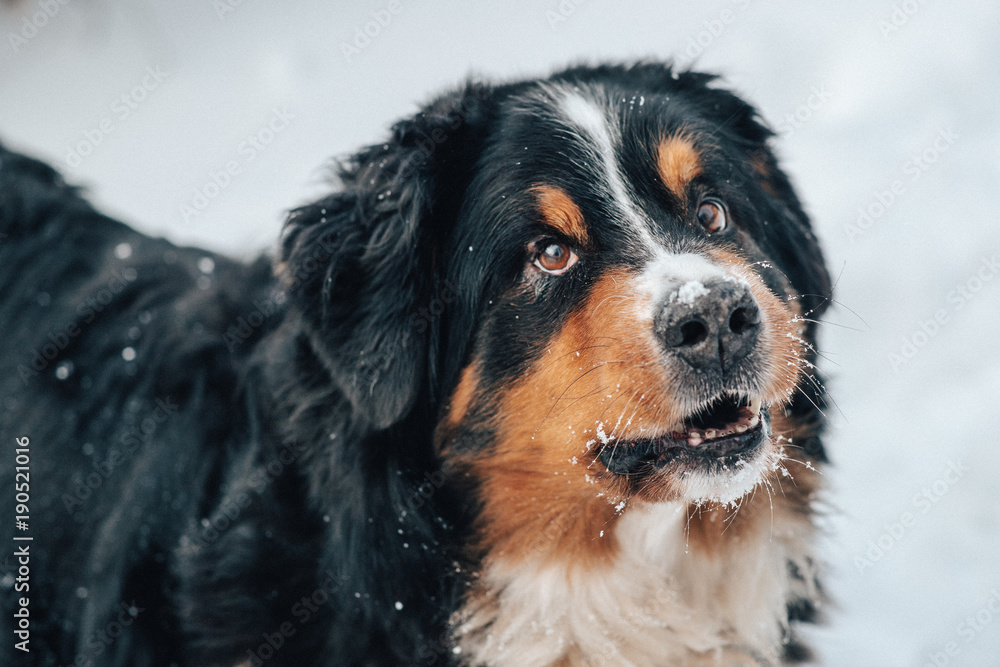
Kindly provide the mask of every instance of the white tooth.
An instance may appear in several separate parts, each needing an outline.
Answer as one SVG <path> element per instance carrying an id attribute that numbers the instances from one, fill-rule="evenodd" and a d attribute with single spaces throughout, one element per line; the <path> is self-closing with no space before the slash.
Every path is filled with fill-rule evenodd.
<path id="1" fill-rule="evenodd" d="M 716 437 L 717 433 L 718 432 L 714 429 L 708 429 L 705 433 L 705 437 L 708 439 L 712 439 Z"/>
<path id="2" fill-rule="evenodd" d="M 759 397 L 755 397 L 750 399 L 749 409 L 751 414 L 755 415 L 759 414 L 762 406 L 762 399 Z"/>
<path id="3" fill-rule="evenodd" d="M 752 418 L 750 419 L 749 424 L 750 427 L 755 427 L 759 424 L 760 420 L 759 416 L 758 414 L 754 414 Z"/>
<path id="4" fill-rule="evenodd" d="M 742 433 L 748 430 L 748 426 L 744 424 L 739 424 L 735 426 L 738 433 Z"/>
<path id="5" fill-rule="evenodd" d="M 689 437 L 688 441 L 688 445 L 693 446 L 697 446 L 701 444 L 702 443 L 702 439 L 697 437 Z"/>

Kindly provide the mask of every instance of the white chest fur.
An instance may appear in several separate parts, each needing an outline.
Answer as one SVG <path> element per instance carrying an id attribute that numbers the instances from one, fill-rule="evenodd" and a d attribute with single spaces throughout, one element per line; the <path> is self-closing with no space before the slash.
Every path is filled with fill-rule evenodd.
<path id="1" fill-rule="evenodd" d="M 759 665 L 777 664 L 785 628 L 785 605 L 794 586 L 805 586 L 788 575 L 789 560 L 805 572 L 809 567 L 802 541 L 791 537 L 803 532 L 785 524 L 780 534 L 768 524 L 758 528 L 762 534 L 744 533 L 725 550 L 709 555 L 686 549 L 684 506 L 664 504 L 629 506 L 606 539 L 618 539 L 621 548 L 611 564 L 592 570 L 527 562 L 516 565 L 496 561 L 481 574 L 479 593 L 456 618 L 455 639 L 468 665 L 496 667 L 571 666 Z"/>

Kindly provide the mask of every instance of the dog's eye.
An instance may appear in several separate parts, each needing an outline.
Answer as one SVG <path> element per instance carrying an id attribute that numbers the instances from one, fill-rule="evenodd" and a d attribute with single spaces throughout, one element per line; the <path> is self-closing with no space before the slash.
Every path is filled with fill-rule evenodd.
<path id="1" fill-rule="evenodd" d="M 538 251 L 533 262 L 538 268 L 547 273 L 557 275 L 564 273 L 578 261 L 578 256 L 566 244 L 553 241 L 545 241 L 537 245 Z"/>
<path id="2" fill-rule="evenodd" d="M 728 223 L 726 210 L 722 204 L 715 200 L 709 199 L 702 202 L 697 209 L 697 217 L 699 222 L 706 231 L 710 233 L 717 233 L 722 231 L 726 228 Z"/>

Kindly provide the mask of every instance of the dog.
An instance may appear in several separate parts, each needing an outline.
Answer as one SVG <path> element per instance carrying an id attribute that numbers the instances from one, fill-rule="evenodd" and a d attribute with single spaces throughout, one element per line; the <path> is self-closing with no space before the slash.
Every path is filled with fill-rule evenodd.
<path id="1" fill-rule="evenodd" d="M 49 166 L 4 148 L 0 154 L 0 320 L 4 337 L 2 387 L 3 543 L 18 549 L 1 574 L 4 665 L 398 665 L 527 666 L 780 665 L 810 659 L 795 628 L 816 618 L 823 600 L 813 523 L 821 478 L 825 393 L 817 362 L 816 326 L 831 297 L 831 280 L 809 219 L 769 145 L 773 135 L 750 105 L 707 74 L 646 62 L 572 67 L 545 78 L 498 83 L 469 80 L 393 126 L 388 138 L 340 161 L 331 194 L 289 212 L 275 254 L 246 262 L 148 237 L 96 211 Z"/>

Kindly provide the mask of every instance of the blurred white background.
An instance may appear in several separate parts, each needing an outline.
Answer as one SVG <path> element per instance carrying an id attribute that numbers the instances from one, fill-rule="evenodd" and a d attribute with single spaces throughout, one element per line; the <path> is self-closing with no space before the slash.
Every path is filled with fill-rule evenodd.
<path id="1" fill-rule="evenodd" d="M 839 285 L 822 343 L 835 407 L 830 414 L 826 557 L 831 603 L 826 626 L 810 633 L 825 664 L 851 666 L 1000 665 L 1000 398 L 1000 225 L 992 205 L 1000 185 L 1000 9 L 997 3 L 949 3 L 927 0 L 808 3 L 711 0 L 695 3 L 594 0 L 424 3 L 411 0 L 272 2 L 261 0 L 26 0 L 0 10 L 0 141 L 60 165 L 71 181 L 87 186 L 98 206 L 147 232 L 248 257 L 273 244 L 285 210 L 321 193 L 330 159 L 381 139 L 390 123 L 470 74 L 497 77 L 540 75 L 573 61 L 669 57 L 723 74 L 727 83 L 752 100 L 779 134 L 777 146 L 813 217 Z"/>

